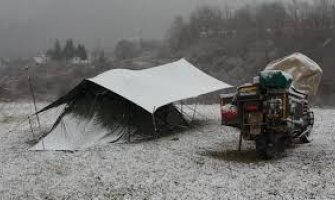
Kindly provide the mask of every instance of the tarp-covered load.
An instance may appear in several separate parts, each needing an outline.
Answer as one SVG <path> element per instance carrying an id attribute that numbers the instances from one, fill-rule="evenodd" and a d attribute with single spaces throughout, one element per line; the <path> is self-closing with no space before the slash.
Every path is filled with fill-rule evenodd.
<path id="1" fill-rule="evenodd" d="M 291 75 L 279 70 L 265 70 L 259 73 L 260 80 L 260 85 L 264 88 L 284 89 L 288 89 L 291 86 L 293 79 Z"/>
<path id="2" fill-rule="evenodd" d="M 295 53 L 291 55 L 277 60 L 272 62 L 266 66 L 265 70 L 280 70 L 292 75 L 293 79 L 293 86 L 297 89 L 309 95 L 316 95 L 318 90 L 321 79 L 322 74 L 322 70 L 319 65 L 312 60 L 306 56 L 300 53 Z"/>
<path id="3" fill-rule="evenodd" d="M 230 87 L 230 85 L 215 79 L 201 71 L 182 58 L 181 60 L 161 66 L 143 70 L 136 70 L 116 69 L 108 71 L 90 79 L 85 80 L 66 95 L 52 103 L 39 112 L 44 112 L 53 108 L 62 107 L 63 111 L 45 137 L 30 150 L 80 150 L 98 144 L 117 141 L 121 138 L 136 134 L 148 134 L 159 131 L 170 130 L 185 122 L 182 114 L 172 103 L 181 100 L 194 97 Z"/>

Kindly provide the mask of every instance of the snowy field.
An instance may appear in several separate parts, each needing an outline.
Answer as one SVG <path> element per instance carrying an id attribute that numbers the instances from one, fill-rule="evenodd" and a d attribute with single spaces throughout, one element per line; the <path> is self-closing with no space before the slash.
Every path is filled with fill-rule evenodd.
<path id="1" fill-rule="evenodd" d="M 158 139 L 146 141 L 134 144 L 111 144 L 95 147 L 85 151 L 69 152 L 42 152 L 28 151 L 34 137 L 27 122 L 17 127 L 33 110 L 31 104 L 0 104 L 0 199 L 48 199 L 139 199 L 224 199 L 335 199 L 335 139 L 333 135 L 335 131 L 335 110 L 327 109 L 314 109 L 316 118 L 313 140 L 312 144 L 302 145 L 289 149 L 284 157 L 269 161 L 256 160 L 253 142 L 244 142 L 242 152 L 236 151 L 238 140 L 238 131 L 232 128 L 221 126 L 219 118 L 219 106 L 200 106 L 197 116 L 197 125 L 190 130 L 163 136 Z M 57 114 L 51 116 L 41 116 L 42 128 L 51 124 Z"/>

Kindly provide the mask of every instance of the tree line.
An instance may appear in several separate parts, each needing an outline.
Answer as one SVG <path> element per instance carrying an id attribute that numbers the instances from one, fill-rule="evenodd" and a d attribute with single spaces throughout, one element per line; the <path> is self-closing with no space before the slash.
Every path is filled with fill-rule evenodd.
<path id="1" fill-rule="evenodd" d="M 55 62 L 49 63 L 55 71 L 53 79 L 48 76 L 37 76 L 42 78 L 49 77 L 45 81 L 60 91 L 63 90 L 56 87 L 64 87 L 64 92 L 69 88 L 69 83 L 78 80 L 73 78 L 91 77 L 101 72 L 114 67 L 123 67 L 140 69 L 141 66 L 130 66 L 140 62 L 130 62 L 145 59 L 147 63 L 151 62 L 155 65 L 164 63 L 184 57 L 206 72 L 219 79 L 234 85 L 238 85 L 249 81 L 271 61 L 295 52 L 302 52 L 320 64 L 324 72 L 321 84 L 318 102 L 322 104 L 334 105 L 335 95 L 335 80 L 333 76 L 335 72 L 335 57 L 333 53 L 335 49 L 335 7 L 333 1 L 325 0 L 316 0 L 309 4 L 297 0 L 293 0 L 289 3 L 283 3 L 279 2 L 269 3 L 268 2 L 244 6 L 237 9 L 233 9 L 229 7 L 217 7 L 203 6 L 194 11 L 188 16 L 177 16 L 167 31 L 163 41 L 128 40 L 122 40 L 117 43 L 114 53 L 114 57 L 100 49 L 92 50 L 91 61 L 94 68 L 76 66 L 63 68 L 63 63 Z M 53 47 L 48 50 L 49 57 L 54 60 L 70 60 L 75 57 L 79 57 L 83 60 L 87 59 L 87 52 L 84 45 L 74 43 L 72 39 L 68 39 L 63 46 L 60 41 L 56 40 Z M 52 84 L 56 82 L 59 83 L 57 73 L 61 69 L 68 70 L 62 82 L 68 84 Z M 24 74 L 20 84 L 12 88 L 21 88 L 26 82 Z M 8 95 L 15 97 L 20 95 Z M 17 72 L 13 73 L 17 77 Z M 14 89 L 11 91 L 21 91 Z"/>
<path id="2" fill-rule="evenodd" d="M 165 55 L 172 57 L 185 57 L 216 77 L 234 84 L 242 83 L 247 81 L 265 67 L 266 64 L 275 59 L 285 56 L 294 52 L 301 52 L 312 58 L 323 68 L 324 74 L 321 85 L 321 96 L 328 98 L 330 103 L 335 97 L 335 89 L 333 86 L 335 82 L 333 75 L 335 72 L 335 58 L 332 53 L 335 52 L 335 5 L 334 1 L 328 0 L 316 0 L 311 3 L 295 0 L 288 3 L 277 2 L 246 5 L 236 10 L 228 7 L 222 8 L 205 6 L 198 9 L 193 12 L 187 17 L 177 16 L 168 31 L 165 38 L 164 47 Z"/>
<path id="3" fill-rule="evenodd" d="M 72 59 L 76 57 L 80 58 L 82 60 L 87 60 L 88 58 L 87 50 L 86 49 L 84 45 L 80 44 L 79 43 L 76 47 L 72 39 L 68 39 L 65 44 L 64 47 L 62 47 L 61 42 L 57 39 L 54 43 L 54 44 L 53 48 L 52 48 L 47 51 L 47 55 L 53 60 L 60 61 L 64 60 L 67 61 Z"/>

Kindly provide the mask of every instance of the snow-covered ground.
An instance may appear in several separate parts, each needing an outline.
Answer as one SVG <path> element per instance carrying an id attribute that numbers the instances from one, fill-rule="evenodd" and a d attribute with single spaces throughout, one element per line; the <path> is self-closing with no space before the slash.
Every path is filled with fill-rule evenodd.
<path id="1" fill-rule="evenodd" d="M 238 130 L 220 125 L 218 105 L 198 107 L 197 122 L 191 130 L 164 136 L 158 139 L 146 141 L 134 144 L 111 144 L 95 147 L 85 151 L 69 152 L 44 152 L 28 151 L 33 135 L 30 131 L 28 122 L 18 126 L 28 114 L 33 112 L 33 107 L 29 104 L 20 104 L 0 104 L 0 199 L 147 199 L 320 199 L 335 199 L 335 138 L 333 134 L 335 127 L 335 110 L 327 109 L 315 109 L 316 122 L 314 130 L 314 139 L 311 144 L 301 145 L 288 150 L 285 157 L 270 161 L 263 161 L 256 159 L 253 142 L 244 142 L 242 152 L 237 151 Z M 52 123 L 56 114 L 41 117 L 43 127 Z"/>

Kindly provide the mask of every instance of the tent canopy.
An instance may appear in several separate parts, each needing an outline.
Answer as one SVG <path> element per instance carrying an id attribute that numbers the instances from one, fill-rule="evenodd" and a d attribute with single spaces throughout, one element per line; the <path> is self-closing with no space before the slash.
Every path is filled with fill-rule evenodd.
<path id="1" fill-rule="evenodd" d="M 274 61 L 266 66 L 265 70 L 280 70 L 285 72 L 291 74 L 294 80 L 293 86 L 297 89 L 309 95 L 316 95 L 321 79 L 322 74 L 322 70 L 319 65 L 312 60 L 308 57 L 300 53 L 295 53 L 288 56 Z"/>
<path id="2" fill-rule="evenodd" d="M 184 59 L 179 60 L 179 61 L 152 68 L 141 70 L 114 69 L 108 71 L 88 80 L 97 84 L 131 101 L 151 113 L 155 113 L 155 110 L 164 105 L 174 102 L 194 97 L 230 87 L 232 87 L 229 84 L 222 82 L 202 72 Z"/>

